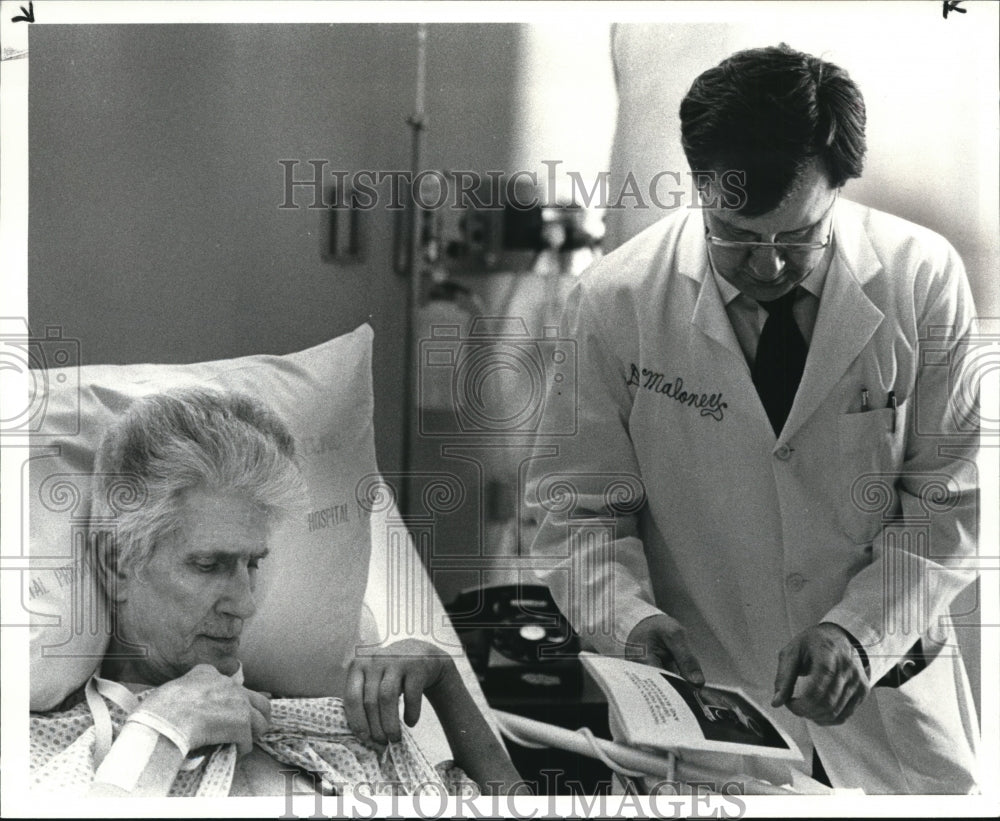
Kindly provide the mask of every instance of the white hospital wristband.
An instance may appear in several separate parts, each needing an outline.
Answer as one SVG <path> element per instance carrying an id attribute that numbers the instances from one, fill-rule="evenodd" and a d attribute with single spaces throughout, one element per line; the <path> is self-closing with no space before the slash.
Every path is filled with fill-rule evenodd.
<path id="1" fill-rule="evenodd" d="M 163 718 L 147 711 L 139 709 L 130 714 L 127 719 L 125 727 L 130 723 L 136 723 L 151 729 L 170 740 L 180 750 L 182 758 L 186 757 L 190 749 L 190 741 L 185 733 Z"/>
<path id="2" fill-rule="evenodd" d="M 95 773 L 95 782 L 112 785 L 117 787 L 128 793 L 134 792 L 141 776 L 149 763 L 160 737 L 159 733 L 151 728 L 138 723 L 126 723 L 121 732 Z"/>

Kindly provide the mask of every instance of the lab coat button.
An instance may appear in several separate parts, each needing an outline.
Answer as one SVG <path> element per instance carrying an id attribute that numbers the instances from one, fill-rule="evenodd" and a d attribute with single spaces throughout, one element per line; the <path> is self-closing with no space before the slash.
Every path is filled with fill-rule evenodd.
<path id="1" fill-rule="evenodd" d="M 786 586 L 789 591 L 794 592 L 798 592 L 802 590 L 806 582 L 805 578 L 800 573 L 791 573 L 786 578 Z"/>
<path id="2" fill-rule="evenodd" d="M 793 450 L 785 444 L 782 444 L 775 452 L 775 456 L 779 459 L 783 461 L 788 460 Z"/>

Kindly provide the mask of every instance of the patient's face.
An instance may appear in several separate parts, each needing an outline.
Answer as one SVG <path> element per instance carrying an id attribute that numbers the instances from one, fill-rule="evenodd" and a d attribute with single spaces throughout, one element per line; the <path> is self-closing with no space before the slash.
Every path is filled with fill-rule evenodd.
<path id="1" fill-rule="evenodd" d="M 239 644 L 244 621 L 256 611 L 254 594 L 259 564 L 267 554 L 267 529 L 264 514 L 243 497 L 192 489 L 183 497 L 183 533 L 156 546 L 146 564 L 129 571 L 119 588 L 118 623 L 119 638 L 147 649 L 147 658 L 131 663 L 131 679 L 157 685 L 181 676 L 199 663 L 209 663 L 228 676 L 236 672 L 239 665 Z"/>

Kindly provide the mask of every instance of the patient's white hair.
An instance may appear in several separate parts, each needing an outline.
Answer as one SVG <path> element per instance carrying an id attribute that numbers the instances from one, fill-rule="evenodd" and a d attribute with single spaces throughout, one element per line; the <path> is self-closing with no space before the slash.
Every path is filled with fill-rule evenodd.
<path id="1" fill-rule="evenodd" d="M 197 388 L 154 395 L 138 400 L 105 435 L 97 452 L 92 495 L 92 524 L 96 530 L 115 532 L 113 544 L 104 543 L 104 551 L 115 545 L 115 556 L 106 556 L 120 572 L 145 563 L 158 543 L 182 529 L 182 494 L 193 489 L 241 495 L 260 509 L 270 521 L 297 509 L 304 494 L 304 485 L 295 461 L 294 440 L 284 422 L 262 402 L 249 396 Z"/>

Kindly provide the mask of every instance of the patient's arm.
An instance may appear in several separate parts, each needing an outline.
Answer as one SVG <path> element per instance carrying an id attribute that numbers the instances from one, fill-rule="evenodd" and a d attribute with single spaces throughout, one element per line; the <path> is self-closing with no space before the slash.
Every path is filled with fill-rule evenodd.
<path id="1" fill-rule="evenodd" d="M 400 695 L 404 698 L 404 721 L 413 727 L 419 719 L 422 695 L 426 694 L 443 726 L 457 765 L 478 783 L 484 794 L 504 792 L 520 779 L 507 754 L 468 692 L 452 659 L 445 651 L 426 642 L 415 639 L 406 639 L 375 651 L 372 655 L 355 659 L 348 674 L 344 700 L 345 712 L 352 731 L 363 741 L 373 741 L 380 744 L 401 739 L 398 707 Z"/>
<path id="2" fill-rule="evenodd" d="M 443 726 L 456 763 L 477 783 L 484 794 L 505 794 L 522 780 L 510 760 L 507 752 L 489 726 L 465 685 L 453 661 L 449 658 L 443 676 L 437 684 L 425 691 Z"/>
<path id="3" fill-rule="evenodd" d="M 91 797 L 128 795 L 163 796 L 167 794 L 188 751 L 202 746 L 235 743 L 241 755 L 252 750 L 253 738 L 267 729 L 270 710 L 269 702 L 263 695 L 246 689 L 211 666 L 203 663 L 179 678 L 157 687 L 129 717 L 97 772 L 90 790 Z"/>

